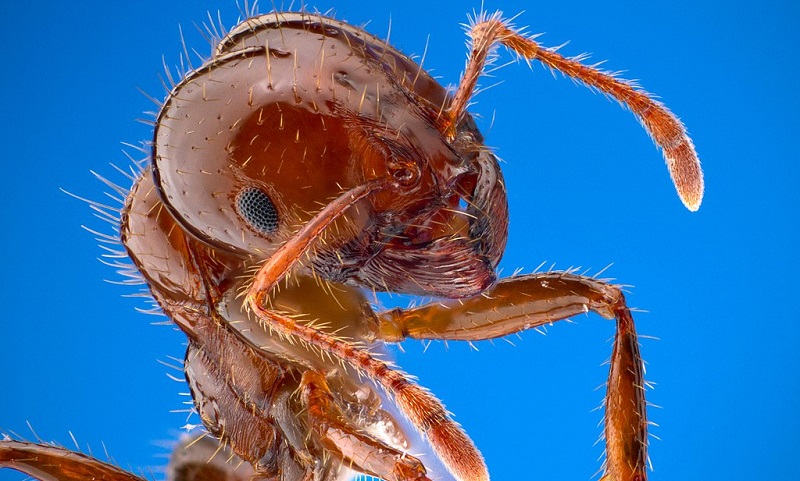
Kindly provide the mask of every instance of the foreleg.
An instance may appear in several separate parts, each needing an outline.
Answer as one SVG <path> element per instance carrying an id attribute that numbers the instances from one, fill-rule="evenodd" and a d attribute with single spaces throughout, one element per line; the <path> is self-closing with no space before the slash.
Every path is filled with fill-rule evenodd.
<path id="1" fill-rule="evenodd" d="M 418 459 L 393 448 L 365 433 L 357 430 L 348 422 L 337 405 L 323 375 L 314 371 L 305 371 L 301 383 L 302 397 L 309 425 L 322 446 L 331 453 L 341 458 L 343 465 L 350 466 L 357 471 L 372 475 L 388 481 L 430 481 L 422 464 Z"/>
<path id="2" fill-rule="evenodd" d="M 540 273 L 504 279 L 484 294 L 466 300 L 448 300 L 411 309 L 394 309 L 380 314 L 377 336 L 388 342 L 398 342 L 406 338 L 425 339 L 464 340 L 471 341 L 495 338 L 565 319 L 591 310 L 608 319 L 615 318 L 617 327 L 607 388 L 605 429 L 607 452 L 604 480 L 626 481 L 646 479 L 647 429 L 642 362 L 633 320 L 623 294 L 618 287 L 592 278 L 566 273 Z"/>

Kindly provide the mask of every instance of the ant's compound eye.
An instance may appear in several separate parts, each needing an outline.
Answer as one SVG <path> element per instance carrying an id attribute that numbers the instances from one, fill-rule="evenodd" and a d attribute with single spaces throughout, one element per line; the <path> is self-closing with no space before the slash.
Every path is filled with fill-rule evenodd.
<path id="1" fill-rule="evenodd" d="M 255 187 L 248 187 L 239 192 L 236 199 L 236 208 L 239 214 L 253 229 L 262 234 L 269 235 L 275 233 L 278 227 L 278 215 L 277 210 L 267 193 L 260 189 Z"/>

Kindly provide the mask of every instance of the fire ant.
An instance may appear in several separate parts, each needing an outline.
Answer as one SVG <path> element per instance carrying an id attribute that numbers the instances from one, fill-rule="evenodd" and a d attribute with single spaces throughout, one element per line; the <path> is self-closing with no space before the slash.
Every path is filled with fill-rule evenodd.
<path id="1" fill-rule="evenodd" d="M 545 48 L 511 27 L 499 14 L 478 16 L 470 27 L 471 51 L 463 77 L 452 95 L 411 59 L 363 30 L 330 18 L 310 13 L 274 13 L 248 18 L 217 41 L 210 59 L 175 82 L 156 119 L 150 159 L 131 188 L 119 219 L 122 244 L 165 314 L 188 336 L 184 373 L 207 435 L 175 449 L 168 477 L 177 481 L 214 479 L 339 480 L 358 472 L 393 481 L 429 480 L 433 477 L 424 463 L 409 453 L 408 437 L 391 408 L 395 407 L 427 440 L 454 478 L 464 481 L 490 479 L 480 452 L 435 396 L 380 356 L 380 344 L 412 339 L 473 340 L 492 339 L 590 311 L 617 322 L 606 399 L 604 480 L 644 480 L 646 476 L 647 427 L 641 360 L 632 316 L 619 287 L 570 272 L 546 272 L 498 279 L 496 269 L 506 245 L 508 222 L 506 190 L 498 163 L 466 109 L 497 43 L 528 60 L 536 60 L 626 104 L 661 148 L 681 200 L 692 211 L 699 209 L 703 191 L 702 173 L 692 143 L 680 121 L 646 93 L 627 82 Z M 0 442 L 0 464 L 42 479 L 141 480 L 119 468 L 55 446 L 6 439 Z M 412 308 L 374 312 L 364 291 L 382 291 L 437 297 L 440 301 Z"/>

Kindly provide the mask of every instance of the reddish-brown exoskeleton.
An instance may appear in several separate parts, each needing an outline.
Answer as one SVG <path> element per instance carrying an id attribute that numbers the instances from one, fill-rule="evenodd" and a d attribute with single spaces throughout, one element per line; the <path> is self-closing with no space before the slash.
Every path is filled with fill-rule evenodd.
<path id="1" fill-rule="evenodd" d="M 496 15 L 479 17 L 471 26 L 472 49 L 464 75 L 453 96 L 409 58 L 362 30 L 330 18 L 304 13 L 274 13 L 247 19 L 218 41 L 210 59 L 175 84 L 157 116 L 151 159 L 131 189 L 120 219 L 121 240 L 163 311 L 189 338 L 184 367 L 196 409 L 210 437 L 177 447 L 168 473 L 176 481 L 223 479 L 336 480 L 348 477 L 351 470 L 393 481 L 430 480 L 426 466 L 410 454 L 406 435 L 393 413 L 393 404 L 424 435 L 456 480 L 485 480 L 490 477 L 480 453 L 436 398 L 376 353 L 380 343 L 416 339 L 477 340 L 494 338 L 591 311 L 617 322 L 606 401 L 605 433 L 607 454 L 604 479 L 623 481 L 646 479 L 646 417 L 641 362 L 633 321 L 619 287 L 573 273 L 541 273 L 497 279 L 495 270 L 506 245 L 507 203 L 501 169 L 465 109 L 494 46 L 499 42 L 526 59 L 535 59 L 627 104 L 662 149 L 681 199 L 691 211 L 699 208 L 703 189 L 701 168 L 683 125 L 665 108 L 631 84 L 543 48 Z M 0 442 L 0 464 L 43 479 L 88 479 L 131 480 L 139 478 L 96 460 L 52 446 L 9 440 Z M 374 313 L 363 290 L 398 292 L 443 298 L 439 303 Z"/>

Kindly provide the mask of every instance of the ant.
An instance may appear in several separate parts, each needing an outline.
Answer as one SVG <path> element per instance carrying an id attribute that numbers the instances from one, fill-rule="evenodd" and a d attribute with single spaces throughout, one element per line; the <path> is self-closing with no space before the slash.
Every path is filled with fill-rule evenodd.
<path id="1" fill-rule="evenodd" d="M 626 104 L 662 150 L 678 194 L 688 209 L 698 210 L 703 194 L 702 174 L 696 152 L 681 122 L 663 106 L 631 83 L 540 46 L 534 39 L 515 30 L 500 14 L 478 16 L 469 27 L 471 50 L 463 77 L 452 95 L 411 59 L 362 29 L 311 13 L 273 13 L 248 18 L 217 41 L 210 59 L 174 83 L 156 118 L 150 158 L 128 193 L 119 220 L 121 243 L 162 310 L 189 338 L 183 371 L 207 435 L 177 447 L 167 472 L 172 480 L 243 479 L 328 481 L 346 479 L 354 471 L 393 481 L 424 481 L 432 476 L 424 463 L 409 453 L 409 437 L 393 410 L 394 406 L 426 439 L 455 479 L 466 481 L 490 479 L 481 453 L 436 397 L 380 355 L 380 345 L 409 339 L 488 340 L 592 311 L 617 323 L 605 404 L 606 461 L 602 480 L 646 480 L 647 432 L 642 366 L 633 319 L 620 287 L 572 272 L 545 272 L 498 279 L 496 270 L 507 241 L 508 210 L 505 186 L 499 164 L 466 109 L 497 43 L 527 60 L 536 60 Z M 106 463 L 56 446 L 6 439 L 0 442 L 0 464 L 44 480 L 106 479 L 116 481 L 142 479 Z M 419 307 L 374 312 L 365 291 L 382 291 L 441 298 Z"/>

